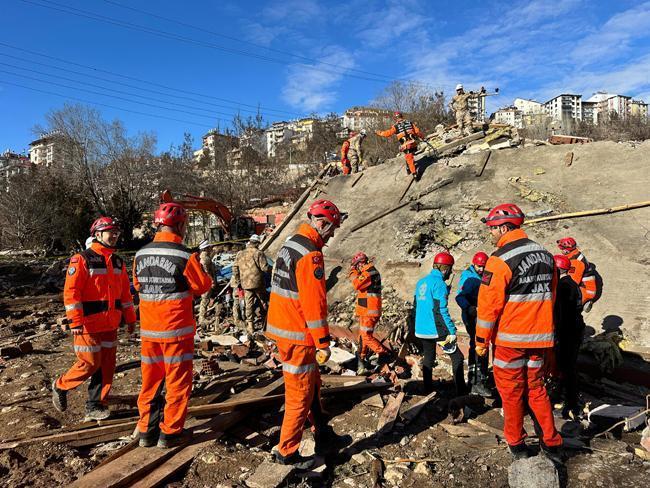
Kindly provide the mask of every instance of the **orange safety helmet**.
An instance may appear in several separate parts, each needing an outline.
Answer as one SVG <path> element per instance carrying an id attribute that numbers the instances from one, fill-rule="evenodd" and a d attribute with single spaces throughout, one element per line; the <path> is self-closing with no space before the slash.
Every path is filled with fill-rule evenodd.
<path id="1" fill-rule="evenodd" d="M 184 207 L 177 203 L 172 203 L 166 202 L 161 204 L 154 214 L 154 224 L 159 225 L 163 225 L 172 227 L 187 221 L 187 213 Z"/>
<path id="2" fill-rule="evenodd" d="M 473 256 L 472 263 L 473 264 L 477 266 L 485 266 L 487 262 L 488 258 L 488 255 L 484 252 L 480 251 L 482 252 L 478 252 Z"/>
<path id="3" fill-rule="evenodd" d="M 307 216 L 311 218 L 312 216 L 324 218 L 326 220 L 336 227 L 340 227 L 343 217 L 337 206 L 329 200 L 320 199 L 315 201 L 311 204 L 307 213 Z"/>
<path id="4" fill-rule="evenodd" d="M 452 266 L 454 265 L 455 261 L 453 257 L 450 253 L 446 252 L 442 252 L 437 254 L 436 254 L 433 261 L 433 264 L 438 264 Z"/>
<path id="5" fill-rule="evenodd" d="M 558 245 L 558 247 L 562 250 L 572 250 L 576 248 L 577 247 L 577 243 L 575 239 L 571 237 L 566 237 L 556 241 Z"/>
<path id="6" fill-rule="evenodd" d="M 554 255 L 554 260 L 556 268 L 567 271 L 571 268 L 571 264 L 569 259 L 564 255 Z"/>
<path id="7" fill-rule="evenodd" d="M 95 220 L 91 226 L 90 231 L 91 236 L 94 236 L 95 232 L 100 232 L 108 230 L 116 229 L 120 230 L 120 225 L 118 220 L 111 217 L 103 216 Z"/>
<path id="8" fill-rule="evenodd" d="M 520 227 L 524 222 L 525 216 L 522 210 L 516 204 L 504 203 L 506 204 L 501 204 L 495 207 L 489 212 L 487 217 L 481 219 L 482 222 L 491 227 L 498 226 L 508 223 L 515 225 L 516 227 Z"/>
<path id="9" fill-rule="evenodd" d="M 357 252 L 353 257 L 351 261 L 351 266 L 355 266 L 359 264 L 364 264 L 368 262 L 368 257 L 365 253 L 361 252 Z"/>

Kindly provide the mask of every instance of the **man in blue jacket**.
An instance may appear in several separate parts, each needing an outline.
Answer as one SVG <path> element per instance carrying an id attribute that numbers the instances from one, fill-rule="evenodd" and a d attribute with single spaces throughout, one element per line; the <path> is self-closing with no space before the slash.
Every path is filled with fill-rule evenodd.
<path id="1" fill-rule="evenodd" d="M 472 265 L 461 273 L 456 300 L 462 311 L 462 319 L 470 339 L 468 363 L 468 380 L 472 387 L 472 393 L 487 397 L 492 394 L 486 383 L 488 372 L 488 356 L 477 357 L 475 350 L 476 343 L 475 341 L 477 314 L 478 293 L 484 268 L 489 256 L 483 252 L 477 252 L 472 259 Z"/>
<path id="2" fill-rule="evenodd" d="M 425 392 L 433 391 L 432 376 L 432 370 L 436 363 L 436 343 L 439 343 L 445 353 L 449 355 L 452 363 L 452 371 L 457 395 L 464 395 L 466 388 L 463 367 L 464 356 L 457 346 L 456 339 L 456 328 L 449 314 L 448 307 L 449 286 L 444 282 L 451 275 L 454 259 L 449 253 L 443 252 L 436 255 L 433 262 L 433 268 L 431 273 L 417 282 L 414 299 L 415 319 L 415 334 L 422 342 L 424 355 L 423 364 L 423 380 Z"/>

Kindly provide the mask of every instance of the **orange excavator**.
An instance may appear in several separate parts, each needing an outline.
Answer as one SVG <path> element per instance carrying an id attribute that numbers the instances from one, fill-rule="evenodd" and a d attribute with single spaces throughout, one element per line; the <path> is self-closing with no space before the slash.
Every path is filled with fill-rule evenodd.
<path id="1" fill-rule="evenodd" d="M 254 234 L 261 234 L 267 228 L 265 223 L 255 221 L 252 217 L 246 215 L 234 217 L 231 211 L 222 203 L 210 198 L 184 194 L 180 196 L 182 198 L 174 198 L 169 190 L 164 190 L 161 195 L 161 202 L 176 203 L 183 205 L 188 211 L 200 211 L 212 213 L 216 218 L 221 231 L 218 236 L 209 236 L 213 239 L 220 241 L 233 240 L 247 238 Z"/>

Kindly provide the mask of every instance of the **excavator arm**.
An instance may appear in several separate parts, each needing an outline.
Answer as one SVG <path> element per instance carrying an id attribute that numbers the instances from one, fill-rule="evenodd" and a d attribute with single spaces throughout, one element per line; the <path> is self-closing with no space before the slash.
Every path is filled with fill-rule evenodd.
<path id="1" fill-rule="evenodd" d="M 169 190 L 164 190 L 161 195 L 161 202 L 176 203 L 183 205 L 186 209 L 191 210 L 207 211 L 215 215 L 220 223 L 226 234 L 230 235 L 232 230 L 233 216 L 230 210 L 223 204 L 213 199 L 205 197 L 183 194 L 180 199 L 175 199 Z"/>

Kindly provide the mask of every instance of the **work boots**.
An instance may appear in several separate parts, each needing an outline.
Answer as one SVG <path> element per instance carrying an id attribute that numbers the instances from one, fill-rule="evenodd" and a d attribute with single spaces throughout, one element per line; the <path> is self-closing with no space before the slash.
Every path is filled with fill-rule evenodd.
<path id="1" fill-rule="evenodd" d="M 509 445 L 509 450 L 514 460 L 524 459 L 530 457 L 530 453 L 525 443 L 523 443 L 516 445 Z"/>
<path id="2" fill-rule="evenodd" d="M 335 449 L 349 445 L 352 441 L 352 437 L 349 435 L 338 435 L 331 426 L 326 424 L 317 428 L 314 433 L 315 449 L 315 454 L 318 456 L 322 456 Z"/>
<path id="3" fill-rule="evenodd" d="M 299 454 L 297 451 L 287 456 L 283 456 L 277 449 L 276 447 L 272 449 L 272 455 L 275 462 L 279 464 L 286 465 L 290 465 L 300 471 L 306 471 L 311 469 L 315 464 L 315 459 L 312 457 L 305 457 Z"/>
<path id="4" fill-rule="evenodd" d="M 184 429 L 182 431 L 176 434 L 166 434 L 163 432 L 160 433 L 157 444 L 157 448 L 167 449 L 179 446 L 187 443 L 191 440 L 193 435 L 192 431 Z"/>
<path id="5" fill-rule="evenodd" d="M 61 412 L 65 412 L 67 409 L 67 390 L 62 390 L 56 387 L 56 378 L 52 384 L 52 401 L 53 405 L 57 411 Z"/>
<path id="6" fill-rule="evenodd" d="M 85 421 L 100 420 L 104 420 L 110 417 L 110 410 L 106 407 L 102 405 L 87 407 L 86 415 L 85 417 Z"/>
<path id="7" fill-rule="evenodd" d="M 481 371 L 477 369 L 474 373 L 474 379 L 471 386 L 471 393 L 477 395 L 487 398 L 492 396 L 492 391 L 486 385 L 487 381 L 487 377 L 483 375 Z"/>

